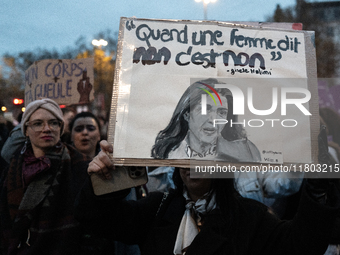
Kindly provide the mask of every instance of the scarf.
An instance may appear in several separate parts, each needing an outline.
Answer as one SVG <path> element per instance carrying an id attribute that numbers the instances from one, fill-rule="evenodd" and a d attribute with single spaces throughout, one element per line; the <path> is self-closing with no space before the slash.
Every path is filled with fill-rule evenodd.
<path id="1" fill-rule="evenodd" d="M 31 160 L 19 152 L 13 157 L 7 173 L 7 177 L 1 192 L 0 207 L 0 215 L 1 221 L 6 223 L 1 231 L 5 242 L 3 242 L 6 254 L 25 254 L 29 252 L 32 254 L 76 254 L 79 245 L 80 235 L 79 223 L 75 219 L 73 215 L 73 208 L 76 197 L 83 183 L 88 177 L 86 170 L 88 159 L 72 147 L 63 145 L 52 150 L 45 156 L 50 160 L 50 165 L 48 168 L 42 167 L 37 167 L 41 170 L 39 173 L 28 171 L 34 175 L 25 188 L 23 173 L 24 170 L 23 165 L 32 162 L 38 166 L 41 164 L 41 160 Z"/>
<path id="2" fill-rule="evenodd" d="M 203 197 L 199 199 L 195 202 L 190 199 L 186 190 L 185 190 L 183 195 L 186 200 L 186 209 L 183 216 L 177 235 L 176 241 L 174 249 L 174 254 L 177 255 L 185 254 L 186 251 L 196 236 L 199 232 L 198 224 L 201 224 L 201 219 L 202 221 L 201 215 L 205 215 L 215 208 L 216 208 L 215 194 L 210 194 L 210 192 L 206 193 Z M 207 204 L 207 200 L 211 195 L 211 198 L 209 204 Z"/>
<path id="3" fill-rule="evenodd" d="M 25 152 L 22 169 L 23 184 L 25 188 L 26 187 L 30 184 L 37 174 L 49 169 L 51 165 L 51 163 L 50 159 L 45 156 L 40 157 L 36 158 L 34 155 L 33 150 L 26 150 Z"/>

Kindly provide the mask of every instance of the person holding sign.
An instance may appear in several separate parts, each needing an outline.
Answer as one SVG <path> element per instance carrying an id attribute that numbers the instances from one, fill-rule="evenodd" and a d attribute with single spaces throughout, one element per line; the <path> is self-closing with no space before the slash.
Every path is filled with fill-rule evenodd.
<path id="1" fill-rule="evenodd" d="M 90 159 L 71 146 L 63 144 L 60 140 L 64 127 L 63 114 L 57 103 L 51 99 L 45 98 L 28 103 L 22 118 L 21 130 L 27 141 L 11 156 L 9 168 L 2 172 L 0 184 L 0 220 L 1 246 L 3 254 L 79 254 L 81 231 L 78 221 L 74 218 L 74 201 L 83 183 L 88 176 L 86 170 Z"/>
<path id="2" fill-rule="evenodd" d="M 217 79 L 208 79 L 196 82 L 189 86 L 180 99 L 175 109 L 172 117 L 167 127 L 159 133 L 152 149 L 151 156 L 157 159 L 183 159 L 188 158 L 215 159 L 232 162 L 257 162 L 261 161 L 260 153 L 256 146 L 248 139 L 242 126 L 238 124 L 230 125 L 237 122 L 237 117 L 233 113 L 233 96 L 229 89 L 215 89 L 215 85 L 219 83 Z M 208 93 L 218 95 L 221 101 L 216 103 L 212 97 L 207 96 L 205 105 L 202 100 L 202 95 L 207 95 Z M 201 110 L 205 108 L 205 113 Z"/>
<path id="3" fill-rule="evenodd" d="M 325 179 L 309 179 L 303 189 L 301 203 L 296 217 L 291 221 L 282 221 L 268 211 L 267 207 L 254 200 L 243 198 L 235 191 L 233 179 L 191 179 L 189 169 L 181 168 L 176 168 L 173 177 L 176 188 L 168 193 L 155 192 L 143 199 L 136 201 L 126 201 L 122 198 L 130 191 L 125 190 L 99 196 L 95 196 L 90 182 L 82 189 L 77 206 L 76 217 L 90 228 L 124 242 L 140 244 L 141 254 L 169 255 L 176 254 L 201 254 L 239 254 L 284 255 L 323 254 L 327 248 L 334 223 L 339 209 L 339 190 Z M 102 140 L 101 145 L 102 150 L 88 166 L 88 174 L 99 174 L 110 180 L 111 176 L 110 171 L 115 171 L 115 167 L 107 153 L 113 153 L 113 146 Z"/>

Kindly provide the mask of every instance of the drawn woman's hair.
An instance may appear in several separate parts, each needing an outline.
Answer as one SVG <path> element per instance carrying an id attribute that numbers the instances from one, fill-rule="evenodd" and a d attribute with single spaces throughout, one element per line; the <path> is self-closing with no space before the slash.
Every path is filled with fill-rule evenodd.
<path id="1" fill-rule="evenodd" d="M 227 117 L 228 123 L 221 132 L 223 138 L 230 141 L 247 137 L 242 125 L 229 125 L 232 119 L 233 123 L 237 122 L 237 116 L 233 115 L 233 97 L 229 89 L 223 88 L 215 88 L 215 84 L 221 84 L 215 79 L 208 79 L 195 82 L 189 86 L 180 99 L 176 107 L 169 123 L 165 129 L 159 132 L 156 138 L 155 143 L 152 149 L 151 154 L 152 157 L 158 159 L 163 159 L 168 158 L 169 153 L 177 148 L 186 136 L 189 129 L 189 123 L 185 118 L 185 114 L 190 112 L 190 109 L 192 109 L 201 102 L 201 95 L 207 93 L 203 89 L 208 90 L 211 94 L 215 93 L 204 84 L 206 84 L 214 88 L 221 97 L 223 96 L 227 99 L 228 107 L 228 113 Z"/>

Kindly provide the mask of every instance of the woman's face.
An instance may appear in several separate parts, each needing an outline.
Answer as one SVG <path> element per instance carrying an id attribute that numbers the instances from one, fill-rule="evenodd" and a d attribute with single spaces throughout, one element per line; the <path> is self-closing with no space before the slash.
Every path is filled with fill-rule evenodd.
<path id="1" fill-rule="evenodd" d="M 100 141 L 100 131 L 96 122 L 92 117 L 82 117 L 75 120 L 72 131 L 71 132 L 71 139 L 74 144 L 75 147 L 81 152 L 88 156 L 93 157 L 95 156 L 97 143 Z"/>
<path id="2" fill-rule="evenodd" d="M 28 136 L 31 142 L 35 157 L 43 156 L 49 149 L 57 144 L 60 138 L 61 122 L 50 112 L 44 109 L 39 108 L 31 115 L 29 121 L 24 124 L 27 126 L 25 135 Z"/>
<path id="3" fill-rule="evenodd" d="M 190 169 L 188 168 L 181 168 L 179 169 L 181 178 L 188 191 L 190 197 L 195 201 L 199 198 L 203 197 L 203 195 L 209 191 L 211 187 L 211 179 L 199 178 L 190 178 Z"/>

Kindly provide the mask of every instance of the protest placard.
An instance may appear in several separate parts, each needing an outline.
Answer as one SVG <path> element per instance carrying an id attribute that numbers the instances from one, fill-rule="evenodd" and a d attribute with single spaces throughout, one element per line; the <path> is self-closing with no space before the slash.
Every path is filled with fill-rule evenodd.
<path id="1" fill-rule="evenodd" d="M 42 97 L 45 98 L 49 98 L 54 100 L 59 104 L 71 105 L 72 104 L 88 104 L 94 99 L 94 75 L 93 70 L 94 62 L 94 58 L 87 58 L 85 59 L 48 59 L 37 61 L 28 68 L 25 73 L 25 105 L 29 104 L 29 103 Z"/>
<path id="2" fill-rule="evenodd" d="M 114 146 L 114 157 L 117 164 L 155 166 L 160 165 L 189 166 L 192 160 L 256 164 L 269 163 L 277 164 L 296 163 L 317 163 L 317 135 L 319 130 L 318 97 L 316 75 L 315 50 L 313 42 L 314 32 L 303 31 L 247 24 L 236 24 L 227 22 L 201 21 L 156 20 L 129 18 L 121 18 L 114 86 L 108 139 Z"/>

